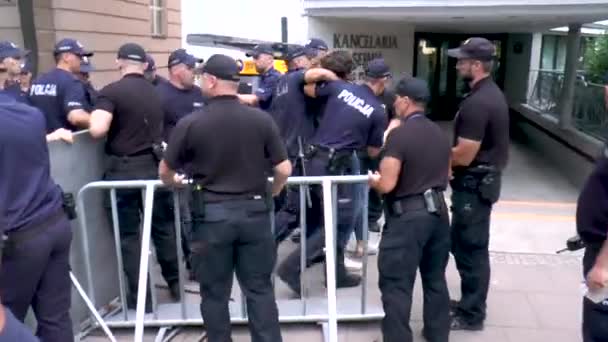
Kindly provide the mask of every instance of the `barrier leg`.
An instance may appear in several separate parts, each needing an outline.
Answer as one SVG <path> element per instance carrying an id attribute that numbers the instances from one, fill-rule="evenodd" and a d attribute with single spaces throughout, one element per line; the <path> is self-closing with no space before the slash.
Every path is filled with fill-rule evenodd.
<path id="1" fill-rule="evenodd" d="M 154 184 L 151 183 L 146 185 L 145 191 L 144 212 L 141 247 L 139 274 L 136 316 L 135 335 L 134 342 L 143 342 L 144 324 L 145 309 L 148 281 L 149 256 L 152 218 L 152 212 L 154 197 Z"/>
<path id="2" fill-rule="evenodd" d="M 86 192 L 86 188 L 84 188 L 79 191 L 77 198 L 78 217 L 81 231 L 81 241 L 83 253 L 83 260 L 88 290 L 88 293 L 90 297 L 90 302 L 93 308 L 95 308 L 95 290 L 91 267 L 90 253 L 87 224 L 85 210 L 84 199 L 84 195 Z M 94 313 L 92 319 L 96 319 Z M 93 310 L 96 312 L 96 309 Z"/>
<path id="3" fill-rule="evenodd" d="M 111 207 L 111 211 L 113 223 L 113 227 L 115 246 L 117 254 L 118 273 L 121 305 L 123 313 L 123 317 L 124 321 L 128 321 L 128 313 L 126 293 L 124 269 L 120 235 L 120 229 L 118 216 L 117 209 L 117 202 L 116 189 L 110 189 Z"/>
<path id="4" fill-rule="evenodd" d="M 306 253 L 307 249 L 306 216 L 306 193 L 307 189 L 305 185 L 300 185 L 299 197 L 300 203 L 300 209 L 299 213 L 300 217 L 300 242 L 301 248 L 300 271 L 300 290 L 302 306 L 302 315 L 306 317 L 307 311 L 307 297 L 308 297 L 305 274 L 306 266 L 306 261 L 307 257 Z"/>
<path id="5" fill-rule="evenodd" d="M 362 220 L 363 240 L 363 257 L 362 282 L 361 305 L 361 314 L 366 314 L 367 310 L 367 286 L 368 264 L 368 254 L 369 232 L 368 212 L 369 200 L 369 187 L 365 186 L 364 200 Z"/>
<path id="6" fill-rule="evenodd" d="M 92 302 L 88 297 L 82 288 L 80 284 L 72 272 L 70 272 L 70 276 L 72 284 L 73 284 L 80 296 L 83 300 L 95 320 L 100 326 L 110 341 L 116 342 L 116 339 L 107 325 L 103 319 L 99 314 L 94 306 Z"/>
<path id="7" fill-rule="evenodd" d="M 186 319 L 187 317 L 185 302 L 185 283 L 184 285 L 185 274 L 183 262 L 184 257 L 182 247 L 182 234 L 181 209 L 178 190 L 173 191 L 174 213 L 174 217 L 176 237 L 176 247 L 178 263 L 178 274 L 179 278 L 178 281 L 181 300 L 180 301 L 182 319 Z"/>
<path id="8" fill-rule="evenodd" d="M 327 280 L 328 310 L 328 342 L 338 342 L 336 285 L 336 257 L 334 239 L 335 230 L 334 229 L 335 225 L 334 199 L 334 188 L 331 180 L 325 179 L 322 182 L 325 227 L 326 263 Z"/>

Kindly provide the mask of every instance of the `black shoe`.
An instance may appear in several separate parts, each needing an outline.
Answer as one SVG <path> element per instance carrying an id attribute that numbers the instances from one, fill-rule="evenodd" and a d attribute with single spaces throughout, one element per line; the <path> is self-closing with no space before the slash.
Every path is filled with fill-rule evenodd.
<path id="1" fill-rule="evenodd" d="M 453 315 L 457 313 L 459 308 L 460 302 L 461 301 L 455 300 L 450 300 L 449 305 L 450 314 Z"/>
<path id="2" fill-rule="evenodd" d="M 171 283 L 169 286 L 169 290 L 171 298 L 175 301 L 178 302 L 181 300 L 181 295 L 180 291 L 179 282 L 178 281 Z"/>
<path id="3" fill-rule="evenodd" d="M 465 321 L 462 317 L 457 315 L 452 317 L 450 328 L 453 331 L 482 331 L 484 328 L 484 324 L 483 322 L 475 323 L 469 323 Z"/>
<path id="4" fill-rule="evenodd" d="M 356 274 L 348 273 L 343 273 L 336 278 L 336 287 L 339 288 L 348 288 L 355 287 L 359 286 L 362 280 L 361 276 L 360 276 Z"/>
<path id="5" fill-rule="evenodd" d="M 289 288 L 292 291 L 299 297 L 301 296 L 301 292 L 300 281 L 299 276 L 294 276 L 281 267 L 280 266 L 277 270 L 277 274 L 278 276 Z"/>

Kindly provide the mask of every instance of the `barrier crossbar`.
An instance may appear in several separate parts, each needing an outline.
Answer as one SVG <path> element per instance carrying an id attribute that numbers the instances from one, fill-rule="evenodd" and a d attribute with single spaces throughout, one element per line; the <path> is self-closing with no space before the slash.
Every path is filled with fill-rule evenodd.
<path id="1" fill-rule="evenodd" d="M 154 203 L 154 192 L 165 186 L 159 180 L 130 180 L 128 181 L 101 181 L 89 183 L 80 189 L 77 198 L 78 217 L 82 231 L 81 240 L 84 257 L 85 273 L 87 277 L 87 290 L 91 308 L 95 308 L 95 287 L 92 276 L 90 247 L 87 232 L 87 220 L 85 202 L 85 194 L 93 190 L 109 190 L 112 223 L 116 249 L 120 298 L 122 311 L 119 316 L 100 318 L 97 312 L 92 312 L 93 319 L 103 328 L 107 335 L 112 336 L 108 328 L 135 328 L 135 342 L 143 341 L 144 327 L 189 326 L 199 326 L 205 324 L 199 315 L 189 316 L 186 302 L 185 273 L 181 243 L 182 236 L 180 203 L 178 190 L 173 192 L 176 247 L 179 265 L 179 289 L 181 297 L 179 315 L 170 319 L 160 319 L 158 313 L 159 308 L 155 292 L 153 271 L 151 271 L 150 248 L 152 217 L 152 210 Z M 367 214 L 368 198 L 366 190 L 363 202 L 363 238 L 364 242 L 363 265 L 363 275 L 359 313 L 338 315 L 336 283 L 336 264 L 337 186 L 341 184 L 365 184 L 367 189 L 368 176 L 346 176 L 294 177 L 288 178 L 288 186 L 299 185 L 301 252 L 300 264 L 301 268 L 301 314 L 297 316 L 279 316 L 280 323 L 323 323 L 327 331 L 326 341 L 337 342 L 338 332 L 338 319 L 348 321 L 378 319 L 382 317 L 382 313 L 369 313 L 367 306 L 367 251 L 368 229 Z M 325 227 L 333 227 L 333 229 L 325 229 L 325 268 L 327 284 L 327 313 L 309 314 L 308 293 L 306 283 L 306 233 L 307 229 L 305 188 L 311 185 L 320 185 L 322 189 Z M 127 296 L 120 237 L 120 223 L 118 218 L 116 190 L 141 188 L 144 206 L 141 233 L 141 251 L 140 256 L 137 301 L 134 320 L 130 317 L 127 306 Z M 240 310 L 242 314 L 231 317 L 231 323 L 236 324 L 248 323 L 245 296 L 241 294 Z M 153 318 L 145 314 L 146 297 L 149 286 L 152 293 Z M 274 233 L 274 209 L 269 212 L 271 219 L 271 228 Z"/>

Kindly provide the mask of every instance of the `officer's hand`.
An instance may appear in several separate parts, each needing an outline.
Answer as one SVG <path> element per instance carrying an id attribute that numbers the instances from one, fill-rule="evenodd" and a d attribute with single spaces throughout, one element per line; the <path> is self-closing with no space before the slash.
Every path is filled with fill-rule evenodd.
<path id="1" fill-rule="evenodd" d="M 369 183 L 370 187 L 372 187 L 372 188 L 378 185 L 380 181 L 381 177 L 380 173 L 377 171 L 371 172 L 373 171 L 368 171 Z"/>
<path id="2" fill-rule="evenodd" d="M 185 178 L 185 175 L 178 174 L 176 173 L 173 178 L 173 182 L 175 187 L 183 187 L 185 186 L 184 182 Z"/>
<path id="3" fill-rule="evenodd" d="M 604 268 L 599 265 L 595 265 L 587 275 L 587 285 L 590 290 L 596 290 L 608 287 L 608 269 Z"/>
<path id="4" fill-rule="evenodd" d="M 62 128 L 60 128 L 51 133 L 47 135 L 47 142 L 59 140 L 62 140 L 68 143 L 72 144 L 73 142 L 73 135 L 72 131 Z"/>

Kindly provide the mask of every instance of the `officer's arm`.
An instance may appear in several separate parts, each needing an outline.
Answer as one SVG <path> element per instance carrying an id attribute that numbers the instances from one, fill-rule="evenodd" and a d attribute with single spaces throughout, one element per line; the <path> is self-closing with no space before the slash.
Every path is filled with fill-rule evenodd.
<path id="1" fill-rule="evenodd" d="M 339 80 L 335 73 L 329 70 L 321 68 L 313 68 L 306 71 L 304 75 L 304 79 L 306 84 L 311 84 L 324 81 L 334 81 Z"/>
<path id="2" fill-rule="evenodd" d="M 257 106 L 259 102 L 258 96 L 254 94 L 238 94 L 237 96 L 240 102 L 247 105 L 253 106 Z"/>
<path id="3" fill-rule="evenodd" d="M 292 166 L 290 160 L 284 160 L 276 165 L 273 170 L 274 172 L 273 176 L 272 193 L 273 196 L 278 196 L 287 182 L 288 177 L 292 174 Z"/>
<path id="4" fill-rule="evenodd" d="M 175 170 L 182 169 L 188 156 L 188 149 L 187 138 L 190 124 L 190 120 L 188 118 L 184 118 L 177 123 L 176 127 L 172 130 L 170 138 L 162 160 L 159 164 L 159 177 L 163 183 L 169 186 L 181 186 L 184 178 L 184 175 L 178 175 Z"/>
<path id="5" fill-rule="evenodd" d="M 452 148 L 452 166 L 469 166 L 472 162 L 477 154 L 481 146 L 481 142 L 469 139 L 458 137 L 458 141 L 456 146 Z"/>
<path id="6" fill-rule="evenodd" d="M 100 138 L 104 137 L 108 133 L 113 117 L 112 113 L 102 109 L 95 109 L 91 115 L 90 123 L 89 132 L 93 138 Z"/>
<path id="7" fill-rule="evenodd" d="M 370 186 L 380 193 L 383 194 L 391 192 L 395 187 L 397 183 L 401 169 L 402 161 L 394 157 L 387 156 L 383 158 L 380 164 L 380 168 L 379 175 L 375 180 L 370 182 Z"/>
<path id="8" fill-rule="evenodd" d="M 178 187 L 182 186 L 185 177 L 182 175 L 178 175 L 176 171 L 170 168 L 165 160 L 161 160 L 159 164 L 159 175 L 161 180 L 165 185 L 169 186 Z"/>
<path id="9" fill-rule="evenodd" d="M 85 129 L 89 127 L 90 123 L 90 114 L 83 109 L 78 109 L 74 110 L 71 110 L 68 114 L 67 118 L 70 123 L 75 126 L 81 128 Z"/>
<path id="10" fill-rule="evenodd" d="M 67 120 L 74 126 L 85 129 L 89 127 L 90 121 L 90 114 L 83 109 L 83 103 L 87 102 L 85 91 L 84 93 L 84 88 L 80 82 L 76 80 L 67 87 L 64 99 L 64 108 L 67 113 Z"/>

